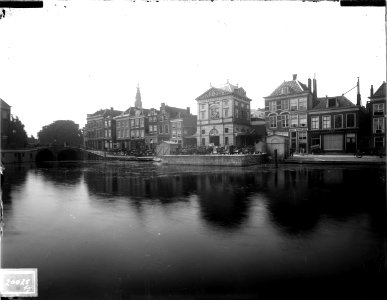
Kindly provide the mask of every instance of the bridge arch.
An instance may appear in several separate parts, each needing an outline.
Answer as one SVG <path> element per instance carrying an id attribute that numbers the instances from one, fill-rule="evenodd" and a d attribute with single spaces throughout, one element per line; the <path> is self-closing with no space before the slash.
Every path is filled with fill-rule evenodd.
<path id="1" fill-rule="evenodd" d="M 74 149 L 64 149 L 66 150 L 59 151 L 57 156 L 57 160 L 60 161 L 76 160 L 80 160 L 81 158 L 81 154 L 79 150 L 78 151 Z"/>
<path id="2" fill-rule="evenodd" d="M 53 161 L 54 159 L 54 153 L 50 150 L 46 148 L 44 149 L 39 150 L 37 154 L 36 155 L 36 162 L 49 161 Z"/>

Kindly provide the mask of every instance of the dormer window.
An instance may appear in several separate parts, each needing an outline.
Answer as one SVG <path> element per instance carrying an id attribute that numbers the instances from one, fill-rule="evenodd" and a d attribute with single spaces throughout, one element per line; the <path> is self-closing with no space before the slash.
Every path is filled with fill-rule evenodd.
<path id="1" fill-rule="evenodd" d="M 281 94 L 289 94 L 289 87 L 282 87 L 281 90 Z"/>
<path id="2" fill-rule="evenodd" d="M 327 107 L 336 107 L 336 98 L 329 98 L 328 100 Z"/>

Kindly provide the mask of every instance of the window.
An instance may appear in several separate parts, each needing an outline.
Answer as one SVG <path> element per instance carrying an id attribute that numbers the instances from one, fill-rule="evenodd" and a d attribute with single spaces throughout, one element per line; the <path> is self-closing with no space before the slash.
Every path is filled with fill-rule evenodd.
<path id="1" fill-rule="evenodd" d="M 239 109 L 237 108 L 235 108 L 235 118 L 238 118 L 239 116 Z"/>
<path id="2" fill-rule="evenodd" d="M 164 125 L 164 131 L 167 135 L 169 132 L 169 127 L 166 123 L 166 125 Z"/>
<path id="3" fill-rule="evenodd" d="M 4 119 L 8 119 L 8 111 L 4 111 L 6 110 L 2 111 L 2 118 Z"/>
<path id="4" fill-rule="evenodd" d="M 162 134 L 163 132 L 163 127 L 161 124 L 159 128 L 159 133 Z"/>
<path id="5" fill-rule="evenodd" d="M 289 100 L 282 100 L 281 103 L 281 109 L 284 110 L 289 110 Z"/>
<path id="6" fill-rule="evenodd" d="M 289 115 L 287 114 L 285 114 L 281 116 L 281 126 L 284 128 L 289 127 Z"/>
<path id="7" fill-rule="evenodd" d="M 120 130 L 117 130 L 117 138 L 120 138 L 121 137 Z"/>
<path id="8" fill-rule="evenodd" d="M 276 117 L 274 114 L 273 116 L 269 116 L 269 127 L 272 128 L 276 128 L 277 126 Z"/>
<path id="9" fill-rule="evenodd" d="M 229 105 L 229 101 L 227 100 L 223 100 L 223 106 L 228 106 Z"/>
<path id="10" fill-rule="evenodd" d="M 384 137 L 375 137 L 374 140 L 374 147 L 378 149 L 382 148 L 383 146 L 384 148 Z"/>
<path id="11" fill-rule="evenodd" d="M 302 141 L 306 141 L 306 139 L 307 133 L 304 131 L 300 132 L 298 132 L 298 139 Z"/>
<path id="12" fill-rule="evenodd" d="M 300 114 L 299 117 L 299 126 L 302 127 L 307 127 L 307 115 L 305 114 Z"/>
<path id="13" fill-rule="evenodd" d="M 204 110 L 205 108 L 205 104 L 201 104 L 200 107 L 200 109 Z"/>
<path id="14" fill-rule="evenodd" d="M 144 118 L 141 118 L 140 121 L 140 127 L 144 127 Z"/>
<path id="15" fill-rule="evenodd" d="M 144 130 L 140 130 L 140 137 L 143 138 L 144 138 Z"/>
<path id="16" fill-rule="evenodd" d="M 335 115 L 334 118 L 334 127 L 337 128 L 342 128 L 343 126 L 343 115 Z"/>
<path id="17" fill-rule="evenodd" d="M 322 128 L 325 129 L 330 129 L 331 127 L 331 116 L 327 115 L 329 116 L 322 116 Z"/>
<path id="18" fill-rule="evenodd" d="M 290 102 L 290 110 L 293 111 L 297 111 L 298 109 L 298 99 L 291 99 Z"/>
<path id="19" fill-rule="evenodd" d="M 224 111 L 224 116 L 225 118 L 229 117 L 229 108 L 225 108 Z"/>
<path id="20" fill-rule="evenodd" d="M 134 119 L 131 119 L 130 122 L 131 127 L 133 128 L 134 126 Z"/>
<path id="21" fill-rule="evenodd" d="M 382 103 L 378 103 L 380 104 L 373 104 L 373 115 L 376 116 L 383 116 L 384 114 L 384 104 Z"/>
<path id="22" fill-rule="evenodd" d="M 205 134 L 205 130 L 203 128 L 201 131 L 201 134 Z"/>
<path id="23" fill-rule="evenodd" d="M 313 116 L 315 117 L 311 117 L 311 129 L 314 130 L 318 130 L 319 128 L 319 117 L 317 116 Z"/>
<path id="24" fill-rule="evenodd" d="M 336 105 L 336 98 L 329 98 L 328 101 L 328 107 L 335 107 Z"/>
<path id="25" fill-rule="evenodd" d="M 376 133 L 384 133 L 384 118 L 374 118 L 373 121 L 373 132 Z"/>
<path id="26" fill-rule="evenodd" d="M 201 141 L 201 145 L 204 146 L 205 144 L 205 138 L 202 138 Z"/>
<path id="27" fill-rule="evenodd" d="M 298 107 L 299 105 L 299 110 L 306 110 L 307 108 L 307 99 L 305 98 L 300 98 L 299 100 Z"/>
<path id="28" fill-rule="evenodd" d="M 347 128 L 351 128 L 355 127 L 355 114 L 347 114 L 346 117 L 346 126 Z"/>
<path id="29" fill-rule="evenodd" d="M 229 128 L 226 128 L 224 129 L 225 133 L 229 133 Z"/>
<path id="30" fill-rule="evenodd" d="M 312 138 L 311 141 L 311 146 L 314 146 L 319 145 L 320 147 L 320 137 L 316 137 L 318 138 Z"/>
<path id="31" fill-rule="evenodd" d="M 153 125 L 149 125 L 149 132 L 152 133 L 153 131 Z"/>
<path id="32" fill-rule="evenodd" d="M 139 127 L 139 119 L 135 119 L 135 127 Z"/>
<path id="33" fill-rule="evenodd" d="M 229 145 L 229 138 L 227 137 L 225 137 L 224 142 L 225 145 Z"/>
<path id="34" fill-rule="evenodd" d="M 269 111 L 276 111 L 277 107 L 276 106 L 276 101 L 270 101 L 269 104 Z"/>
<path id="35" fill-rule="evenodd" d="M 288 94 L 289 92 L 289 88 L 287 87 L 282 87 L 281 90 L 281 94 Z"/>
<path id="36" fill-rule="evenodd" d="M 297 127 L 298 125 L 298 115 L 291 115 L 291 127 Z"/>

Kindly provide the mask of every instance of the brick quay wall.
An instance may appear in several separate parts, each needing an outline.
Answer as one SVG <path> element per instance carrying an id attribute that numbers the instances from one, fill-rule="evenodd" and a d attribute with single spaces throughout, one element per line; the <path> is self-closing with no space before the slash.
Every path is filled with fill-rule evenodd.
<path id="1" fill-rule="evenodd" d="M 180 165 L 201 165 L 224 166 L 245 166 L 261 164 L 263 163 L 263 156 L 259 154 L 235 155 L 218 155 L 165 155 L 161 157 L 163 163 L 167 164 Z"/>

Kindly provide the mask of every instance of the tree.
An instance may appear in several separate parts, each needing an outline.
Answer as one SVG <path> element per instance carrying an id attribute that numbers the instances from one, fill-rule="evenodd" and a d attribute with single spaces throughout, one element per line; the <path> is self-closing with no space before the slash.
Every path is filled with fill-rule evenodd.
<path id="1" fill-rule="evenodd" d="M 8 135 L 8 139 L 7 144 L 8 142 L 9 147 L 14 148 L 26 147 L 27 143 L 27 135 L 24 128 L 24 124 L 19 120 L 17 116 L 14 119 L 12 116 L 10 123 Z"/>
<path id="2" fill-rule="evenodd" d="M 69 120 L 57 120 L 50 124 L 42 127 L 38 134 L 39 144 L 42 145 L 46 145 L 50 144 L 55 145 L 61 145 L 61 146 L 65 145 L 80 146 L 83 139 L 81 130 L 79 129 L 79 125 L 73 121 Z"/>

